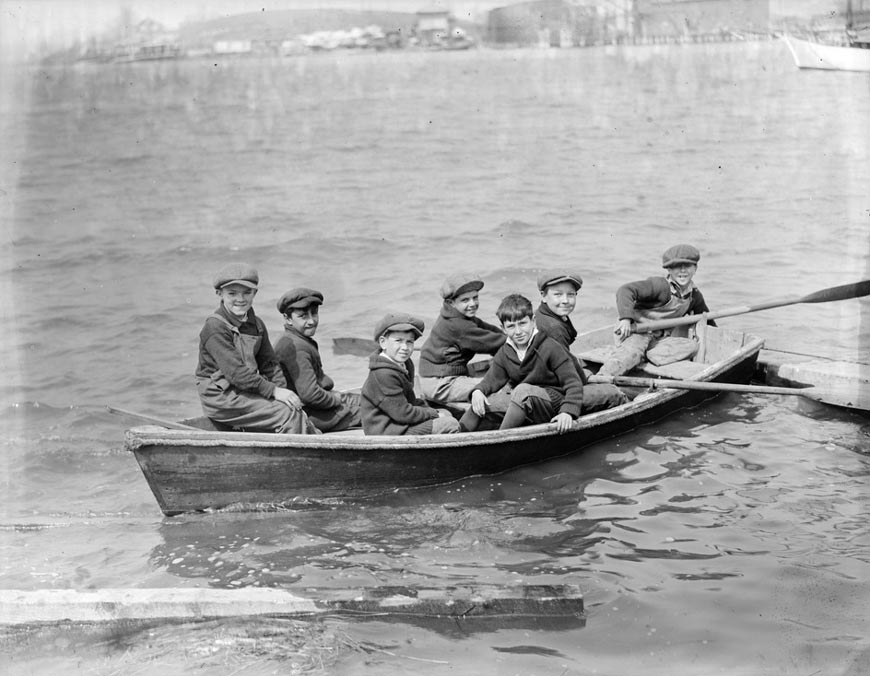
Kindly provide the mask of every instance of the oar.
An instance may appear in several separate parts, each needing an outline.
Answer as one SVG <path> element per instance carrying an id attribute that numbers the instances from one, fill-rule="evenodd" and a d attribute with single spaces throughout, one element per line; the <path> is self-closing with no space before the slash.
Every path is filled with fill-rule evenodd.
<path id="1" fill-rule="evenodd" d="M 593 375 L 589 377 L 589 382 L 595 384 L 611 384 L 619 386 L 640 387 L 654 389 L 675 389 L 749 393 L 778 395 L 801 396 L 819 402 L 857 408 L 866 408 L 870 399 L 870 393 L 866 393 L 816 387 L 796 388 L 752 385 L 720 382 L 676 380 L 622 376 Z"/>
<path id="2" fill-rule="evenodd" d="M 374 340 L 355 337 L 339 337 L 333 339 L 333 350 L 336 355 L 350 355 L 364 357 L 370 356 L 374 352 L 379 351 L 379 344 Z M 420 347 L 415 345 L 414 351 L 419 351 Z"/>
<path id="3" fill-rule="evenodd" d="M 740 306 L 717 311 L 685 316 L 677 318 L 651 321 L 638 323 L 633 330 L 639 333 L 659 330 L 697 323 L 701 321 L 749 313 L 767 309 L 797 304 L 810 303 L 823 303 L 857 298 L 870 295 L 870 280 L 864 280 L 859 282 L 823 289 L 801 297 L 791 297 L 772 300 L 754 305 Z"/>
<path id="4" fill-rule="evenodd" d="M 339 337 L 333 339 L 333 350 L 335 354 L 340 355 L 346 354 L 363 357 L 368 356 L 379 349 L 379 345 L 374 340 L 355 337 Z"/>
<path id="5" fill-rule="evenodd" d="M 151 424 L 162 426 L 170 429 L 183 430 L 204 431 L 198 428 L 180 423 L 165 420 L 147 415 L 118 408 L 107 405 L 106 407 L 108 411 L 114 414 L 123 415 Z"/>

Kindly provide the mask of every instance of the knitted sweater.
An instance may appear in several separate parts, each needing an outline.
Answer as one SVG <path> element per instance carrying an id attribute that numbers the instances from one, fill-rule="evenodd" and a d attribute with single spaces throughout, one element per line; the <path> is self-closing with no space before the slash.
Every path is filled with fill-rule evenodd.
<path id="1" fill-rule="evenodd" d="M 333 391 L 334 382 L 324 371 L 318 345 L 315 340 L 303 335 L 291 326 L 285 326 L 285 331 L 275 346 L 275 352 L 289 387 L 297 393 L 305 407 L 313 409 L 331 409 L 341 405 L 341 396 Z"/>
<path id="2" fill-rule="evenodd" d="M 438 417 L 438 412 L 423 405 L 423 401 L 416 398 L 413 385 L 414 379 L 414 365 L 410 359 L 400 365 L 379 353 L 374 353 L 369 359 L 369 374 L 361 390 L 361 415 L 365 435 L 403 435 L 412 426 Z"/>
<path id="3" fill-rule="evenodd" d="M 574 341 L 577 335 L 577 331 L 569 317 L 556 315 L 547 304 L 542 302 L 535 313 L 536 325 L 539 331 L 549 336 L 566 349 L 575 361 L 575 365 L 584 385 L 587 381 L 583 362 L 570 352 L 570 346 Z"/>
<path id="4" fill-rule="evenodd" d="M 657 308 L 667 304 L 673 294 L 679 296 L 679 290 L 667 277 L 651 277 L 644 280 L 624 284 L 617 290 L 616 297 L 617 308 L 619 319 L 628 319 L 634 321 L 642 320 L 643 316 L 639 311 Z M 700 314 L 710 311 L 700 290 L 693 286 L 690 292 L 691 297 L 688 308 L 685 314 Z M 710 319 L 709 324 L 715 326 L 715 322 Z"/>
<path id="5" fill-rule="evenodd" d="M 565 396 L 558 412 L 568 412 L 574 419 L 580 415 L 583 399 L 583 384 L 579 376 L 574 362 L 568 352 L 554 340 L 542 332 L 536 332 L 521 363 L 514 347 L 507 344 L 503 345 L 494 357 L 487 373 L 476 389 L 487 395 L 497 391 L 507 384 L 515 387 L 519 384 L 524 383 L 555 390 Z"/>
<path id="6" fill-rule="evenodd" d="M 506 338 L 501 329 L 476 318 L 468 318 L 445 301 L 441 309 L 440 314 L 422 347 L 419 363 L 419 374 L 425 377 L 438 377 L 466 375 L 468 362 L 477 354 L 494 354 L 504 343 Z"/>

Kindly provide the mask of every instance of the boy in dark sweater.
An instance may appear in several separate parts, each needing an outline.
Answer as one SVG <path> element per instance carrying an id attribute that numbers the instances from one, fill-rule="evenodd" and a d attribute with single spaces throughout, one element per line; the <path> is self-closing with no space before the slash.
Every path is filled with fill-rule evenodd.
<path id="1" fill-rule="evenodd" d="M 481 378 L 470 376 L 468 372 L 468 363 L 477 354 L 494 354 L 505 341 L 505 334 L 497 327 L 483 321 L 476 316 L 479 306 L 479 291 L 485 284 L 476 274 L 458 273 L 447 277 L 440 290 L 443 301 L 439 316 L 422 348 L 419 363 L 421 393 L 429 400 L 441 403 L 456 402 L 466 402 L 472 389 L 480 382 Z"/>
<path id="2" fill-rule="evenodd" d="M 220 306 L 206 321 L 200 333 L 199 357 L 196 372 L 197 388 L 204 414 L 216 422 L 237 430 L 276 433 L 317 433 L 304 412 L 298 396 L 287 388 L 285 379 L 271 345 L 265 323 L 253 313 L 252 304 L 258 289 L 259 278 L 256 269 L 244 263 L 233 263 L 222 268 L 215 276 L 213 286 L 220 300 Z"/>
<path id="3" fill-rule="evenodd" d="M 535 326 L 533 309 L 530 300 L 518 294 L 512 294 L 503 299 L 496 313 L 507 337 L 506 342 L 495 355 L 487 374 L 471 393 L 471 405 L 460 421 L 461 431 L 474 431 L 488 411 L 505 411 L 500 429 L 507 429 L 530 423 L 554 422 L 560 433 L 568 431 L 580 414 L 583 402 L 584 387 L 572 358 L 565 349 Z"/>
<path id="4" fill-rule="evenodd" d="M 653 277 L 625 284 L 617 290 L 616 298 L 619 321 L 614 331 L 619 342 L 615 351 L 600 367 L 598 374 L 615 376 L 626 373 L 646 359 L 658 366 L 690 358 L 697 352 L 698 344 L 694 339 L 674 335 L 677 331 L 664 331 L 640 333 L 633 333 L 634 323 L 639 320 L 657 320 L 682 317 L 691 314 L 702 314 L 709 311 L 703 295 L 693 282 L 700 256 L 698 249 L 691 245 L 681 244 L 667 249 L 663 254 L 662 265 L 667 271 L 667 277 Z M 715 326 L 715 322 L 709 321 L 710 325 Z"/>
<path id="5" fill-rule="evenodd" d="M 417 399 L 414 389 L 414 365 L 410 358 L 413 350 L 415 340 L 423 334 L 424 324 L 422 320 L 406 314 L 388 314 L 378 322 L 373 336 L 381 348 L 370 357 L 369 367 L 370 371 L 361 391 L 361 405 L 363 429 L 366 435 L 416 435 L 453 433 L 459 431 L 459 423 L 444 409 L 437 410 L 427 406 L 424 400 Z"/>
<path id="6" fill-rule="evenodd" d="M 275 346 L 275 352 L 289 388 L 297 393 L 311 422 L 322 432 L 342 431 L 361 424 L 359 394 L 334 391 L 334 382 L 324 371 L 318 345 L 314 339 L 319 323 L 319 308 L 323 302 L 323 293 L 306 287 L 297 287 L 286 292 L 278 301 L 277 307 L 284 319 L 285 332 Z"/>
<path id="7" fill-rule="evenodd" d="M 538 330 L 547 335 L 565 348 L 571 356 L 583 385 L 583 414 L 614 407 L 629 400 L 617 386 L 607 384 L 588 384 L 583 362 L 570 352 L 570 347 L 577 336 L 577 332 L 569 316 L 575 309 L 578 292 L 582 286 L 582 279 L 578 273 L 565 269 L 551 269 L 540 271 L 537 281 L 542 300 L 535 315 L 535 320 Z"/>

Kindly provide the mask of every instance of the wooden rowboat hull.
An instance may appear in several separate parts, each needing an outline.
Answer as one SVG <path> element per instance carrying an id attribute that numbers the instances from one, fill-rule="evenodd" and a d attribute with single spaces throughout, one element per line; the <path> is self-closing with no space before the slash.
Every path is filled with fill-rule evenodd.
<path id="1" fill-rule="evenodd" d="M 560 435 L 549 425 L 536 425 L 509 430 L 445 435 L 380 437 L 344 434 L 310 435 L 284 435 L 235 432 L 170 430 L 154 426 L 137 427 L 126 431 L 125 446 L 134 454 L 164 515 L 232 506 L 253 509 L 339 499 L 363 499 L 394 491 L 439 485 L 474 476 L 496 474 L 518 467 L 569 454 L 598 441 L 612 438 L 638 426 L 650 423 L 716 395 L 715 391 L 659 390 L 647 397 L 604 411 L 580 417 L 572 431 Z M 728 354 L 710 363 L 697 364 L 696 379 L 712 382 L 749 382 L 763 340 L 737 332 L 709 328 L 708 334 L 727 338 Z M 715 351 L 706 351 L 715 359 Z"/>
<path id="2" fill-rule="evenodd" d="M 799 39 L 792 36 L 781 36 L 791 53 L 797 67 L 801 69 L 813 69 L 870 72 L 870 49 L 848 46 L 833 45 Z"/>

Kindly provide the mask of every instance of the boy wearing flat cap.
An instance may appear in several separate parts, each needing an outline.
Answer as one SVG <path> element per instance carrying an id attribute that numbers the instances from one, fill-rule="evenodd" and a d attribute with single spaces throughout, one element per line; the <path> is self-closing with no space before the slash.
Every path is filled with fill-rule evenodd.
<path id="1" fill-rule="evenodd" d="M 468 363 L 477 354 L 495 354 L 505 341 L 505 335 L 497 326 L 484 322 L 476 316 L 479 308 L 479 291 L 485 284 L 477 275 L 470 273 L 457 273 L 448 277 L 442 285 L 440 291 L 443 301 L 439 316 L 422 348 L 420 358 L 420 386 L 422 394 L 429 400 L 440 403 L 457 402 L 467 402 L 470 393 L 482 378 L 469 376 Z"/>
<path id="2" fill-rule="evenodd" d="M 414 389 L 414 366 L 411 357 L 415 340 L 423 334 L 424 322 L 412 315 L 392 313 L 382 318 L 375 327 L 374 336 L 379 345 L 379 350 L 370 356 L 369 374 L 361 390 L 361 404 L 363 429 L 366 435 L 416 435 L 453 433 L 459 431 L 459 422 L 443 409 L 437 410 L 427 406 L 424 400 L 417 399 Z"/>
<path id="3" fill-rule="evenodd" d="M 256 269 L 244 263 L 232 263 L 220 269 L 212 282 L 220 302 L 219 307 L 206 321 L 200 335 L 199 356 L 196 374 L 197 388 L 204 414 L 217 423 L 242 431 L 303 434 L 317 432 L 301 409 L 301 400 L 289 389 L 270 342 L 265 324 L 253 313 L 252 304 L 258 290 L 259 278 Z"/>
<path id="4" fill-rule="evenodd" d="M 694 339 L 674 335 L 671 331 L 633 333 L 633 323 L 639 320 L 658 320 L 676 318 L 691 314 L 701 314 L 709 311 L 703 295 L 693 282 L 700 256 L 698 249 L 688 244 L 678 244 L 666 250 L 662 258 L 662 267 L 667 270 L 667 277 L 658 276 L 625 284 L 617 290 L 616 297 L 619 320 L 614 331 L 618 342 L 617 348 L 599 369 L 598 374 L 615 376 L 626 373 L 646 359 L 657 366 L 691 358 L 697 352 L 698 344 Z M 716 326 L 712 320 L 708 324 Z"/>
<path id="5" fill-rule="evenodd" d="M 616 386 L 607 384 L 588 385 L 583 362 L 571 353 L 570 347 L 578 333 L 569 317 L 575 308 L 578 292 L 583 282 L 578 272 L 562 268 L 542 270 L 538 275 L 537 282 L 542 300 L 535 315 L 536 326 L 540 332 L 550 337 L 564 348 L 571 356 L 584 387 L 582 413 L 590 413 L 616 406 L 627 401 L 626 395 Z"/>
<path id="6" fill-rule="evenodd" d="M 323 293 L 306 287 L 296 287 L 284 293 L 277 303 L 277 307 L 284 319 L 285 332 L 275 346 L 275 351 L 289 388 L 297 393 L 311 422 L 322 432 L 340 431 L 361 425 L 359 395 L 334 391 L 334 382 L 324 371 L 318 345 L 314 338 L 319 322 L 319 308 L 323 302 Z"/>

